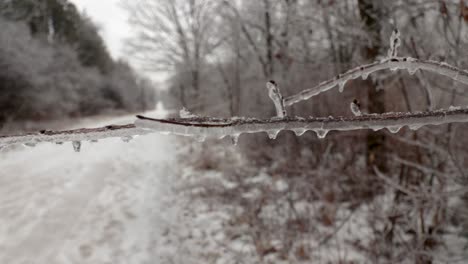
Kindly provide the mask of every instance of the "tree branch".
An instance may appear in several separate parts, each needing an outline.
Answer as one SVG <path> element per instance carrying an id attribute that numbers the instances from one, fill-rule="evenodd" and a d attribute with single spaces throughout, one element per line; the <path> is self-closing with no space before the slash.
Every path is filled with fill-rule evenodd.
<path id="1" fill-rule="evenodd" d="M 412 129 L 416 129 L 426 125 L 438 125 L 459 122 L 468 122 L 468 108 L 463 109 L 457 109 L 433 111 L 413 113 L 397 113 L 375 114 L 352 117 L 336 117 L 318 118 L 312 117 L 308 118 L 292 117 L 266 119 L 244 118 L 223 119 L 217 118 L 194 118 L 184 119 L 180 118 L 160 119 L 154 119 L 142 116 L 137 116 L 138 120 L 134 123 L 139 128 L 152 130 L 163 133 L 190 136 L 203 137 L 212 137 L 221 138 L 227 136 L 238 136 L 244 133 L 252 133 L 265 132 L 275 135 L 283 130 L 290 130 L 300 135 L 309 130 L 315 131 L 322 139 L 330 130 L 345 131 L 367 129 L 379 130 L 385 128 L 389 129 L 392 132 L 397 132 L 404 126 L 408 126 Z"/>
<path id="2" fill-rule="evenodd" d="M 0 148 L 7 145 L 18 144 L 35 144 L 43 142 L 70 142 L 91 141 L 114 137 L 126 138 L 138 135 L 142 135 L 150 133 L 150 131 L 139 128 L 132 124 L 121 125 L 120 126 L 114 125 L 98 128 L 69 130 L 65 131 L 40 131 L 42 132 L 23 135 L 0 136 Z"/>
<path id="3" fill-rule="evenodd" d="M 395 58 L 391 58 L 365 65 L 357 67 L 337 76 L 333 79 L 325 81 L 314 87 L 303 91 L 295 95 L 285 98 L 285 105 L 290 106 L 301 101 L 307 100 L 312 97 L 329 90 L 335 87 L 339 87 L 340 91 L 342 91 L 347 81 L 361 77 L 365 79 L 371 74 L 378 71 L 389 69 L 393 70 L 404 69 L 408 70 L 410 74 L 414 74 L 418 69 L 432 72 L 449 77 L 454 80 L 468 85 L 468 72 L 448 64 L 435 61 L 421 60 L 409 57 L 397 57 Z"/>

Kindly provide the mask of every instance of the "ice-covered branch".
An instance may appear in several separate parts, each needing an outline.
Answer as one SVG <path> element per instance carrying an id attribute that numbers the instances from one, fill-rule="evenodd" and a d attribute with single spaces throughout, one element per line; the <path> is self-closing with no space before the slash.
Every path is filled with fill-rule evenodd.
<path id="1" fill-rule="evenodd" d="M 272 80 L 271 80 L 267 82 L 266 87 L 268 91 L 270 99 L 272 100 L 275 106 L 277 114 L 277 117 L 284 118 L 286 115 L 286 111 L 283 96 L 282 96 L 279 88 L 276 82 Z"/>
<path id="2" fill-rule="evenodd" d="M 58 143 L 63 142 L 74 142 L 74 148 L 79 150 L 79 142 L 84 141 L 94 141 L 106 138 L 115 137 L 119 137 L 126 140 L 127 139 L 134 136 L 148 134 L 149 131 L 137 127 L 133 124 L 129 124 L 127 125 L 113 125 L 99 128 L 81 129 L 62 131 L 42 131 L 38 133 L 22 135 L 4 136 L 0 136 L 0 148 L 7 145 L 18 144 L 23 144 L 31 146 L 43 142 L 54 142 Z"/>
<path id="3" fill-rule="evenodd" d="M 463 122 L 468 122 L 468 108 L 411 113 L 396 113 L 376 114 L 348 117 L 307 118 L 293 117 L 266 119 L 242 118 L 229 119 L 207 118 L 200 118 L 182 119 L 178 118 L 164 119 L 155 119 L 139 116 L 135 124 L 139 128 L 152 130 L 163 133 L 190 136 L 196 137 L 203 140 L 208 137 L 219 138 L 230 136 L 237 138 L 240 134 L 264 132 L 268 133 L 271 138 L 275 138 L 278 133 L 283 130 L 289 130 L 294 131 L 297 135 L 301 135 L 310 130 L 315 131 L 320 138 L 324 138 L 328 132 L 333 130 L 342 131 L 365 129 L 379 130 L 385 128 L 394 133 L 398 132 L 403 126 L 407 126 L 412 129 L 416 129 L 426 125 L 439 125 L 448 123 Z"/>
<path id="4" fill-rule="evenodd" d="M 303 91 L 295 95 L 285 98 L 285 105 L 290 106 L 301 101 L 307 100 L 314 96 L 338 86 L 340 91 L 343 91 L 346 82 L 350 80 L 360 78 L 366 79 L 371 74 L 378 71 L 389 69 L 394 70 L 403 69 L 408 70 L 409 74 L 413 74 L 418 70 L 423 70 L 432 72 L 449 77 L 454 80 L 468 85 L 468 72 L 448 64 L 435 61 L 421 60 L 409 57 L 397 57 L 393 58 L 389 58 L 382 61 L 372 63 L 354 68 L 343 74 L 340 74 L 333 79 L 323 82 L 312 88 Z"/>

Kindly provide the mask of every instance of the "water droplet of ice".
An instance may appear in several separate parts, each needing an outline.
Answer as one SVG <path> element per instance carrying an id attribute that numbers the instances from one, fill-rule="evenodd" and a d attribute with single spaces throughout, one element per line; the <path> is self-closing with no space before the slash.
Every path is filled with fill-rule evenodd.
<path id="1" fill-rule="evenodd" d="M 231 138 L 232 144 L 235 146 L 237 146 L 239 141 L 239 135 L 235 134 L 237 135 L 232 135 Z"/>
<path id="2" fill-rule="evenodd" d="M 346 81 L 340 81 L 338 84 L 339 88 L 339 92 L 342 93 L 344 90 L 344 86 L 345 88 Z"/>
<path id="3" fill-rule="evenodd" d="M 273 140 L 276 139 L 279 133 L 279 130 L 271 130 L 267 132 L 269 137 L 269 138 Z"/>
<path id="4" fill-rule="evenodd" d="M 418 68 L 416 67 L 410 67 L 412 68 L 408 68 L 408 72 L 410 75 L 414 75 L 418 70 Z"/>
<path id="5" fill-rule="evenodd" d="M 323 139 L 327 136 L 328 132 L 328 130 L 320 129 L 319 129 L 315 131 L 318 137 L 318 138 Z"/>
<path id="6" fill-rule="evenodd" d="M 81 150 L 81 142 L 79 141 L 73 141 L 72 143 L 74 151 L 76 152 L 80 152 Z"/>
<path id="7" fill-rule="evenodd" d="M 297 137 L 298 135 L 298 137 L 303 135 L 305 134 L 307 130 L 302 128 L 300 129 L 295 129 L 293 130 L 296 135 Z"/>
<path id="8" fill-rule="evenodd" d="M 362 73 L 362 78 L 363 80 L 367 80 L 367 79 L 369 75 L 368 73 L 364 73 L 363 75 Z"/>
<path id="9" fill-rule="evenodd" d="M 394 134 L 399 132 L 402 127 L 398 126 L 390 126 L 392 127 L 388 127 L 388 129 L 391 133 L 395 133 Z"/>
<path id="10" fill-rule="evenodd" d="M 126 137 L 122 137 L 121 140 L 126 143 L 129 143 L 132 139 L 133 141 L 133 137 L 131 136 L 124 136 Z"/>
<path id="11" fill-rule="evenodd" d="M 29 142 L 28 143 L 24 143 L 24 146 L 27 147 L 32 148 L 36 147 L 37 143 Z"/>
<path id="12" fill-rule="evenodd" d="M 203 135 L 195 135 L 194 138 L 197 142 L 201 143 L 205 141 L 206 139 L 207 138 Z"/>

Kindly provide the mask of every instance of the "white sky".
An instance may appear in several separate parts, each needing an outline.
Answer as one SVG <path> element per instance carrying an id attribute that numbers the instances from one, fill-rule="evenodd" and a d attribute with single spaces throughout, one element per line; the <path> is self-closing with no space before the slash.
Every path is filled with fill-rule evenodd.
<path id="1" fill-rule="evenodd" d="M 77 6 L 79 12 L 84 12 L 97 24 L 100 29 L 100 33 L 106 43 L 109 50 L 112 56 L 117 59 L 122 58 L 129 62 L 137 71 L 139 70 L 138 65 L 124 54 L 124 45 L 125 39 L 132 37 L 131 28 L 128 22 L 128 15 L 124 8 L 120 4 L 122 0 L 69 0 Z M 166 89 L 163 84 L 167 77 L 167 74 L 161 73 L 151 73 L 139 71 L 142 74 L 158 83 L 159 89 Z"/>
<path id="2" fill-rule="evenodd" d="M 101 35 L 105 40 L 109 50 L 114 58 L 126 58 L 123 52 L 124 40 L 130 37 L 131 30 L 127 22 L 127 14 L 123 8 L 119 4 L 121 0 L 71 0 L 77 7 L 80 12 L 84 11 L 87 15 L 91 17 L 94 22 L 99 26 Z"/>

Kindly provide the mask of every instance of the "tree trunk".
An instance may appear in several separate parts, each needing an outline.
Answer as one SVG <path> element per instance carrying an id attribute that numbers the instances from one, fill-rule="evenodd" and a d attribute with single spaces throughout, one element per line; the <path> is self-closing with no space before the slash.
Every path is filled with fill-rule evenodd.
<path id="1" fill-rule="evenodd" d="M 381 28 L 380 20 L 382 19 L 382 11 L 373 0 L 359 0 L 358 2 L 360 14 L 370 38 L 371 38 L 371 44 L 364 48 L 363 53 L 366 60 L 373 62 L 380 53 L 382 45 L 382 41 L 380 36 Z M 385 144 L 386 138 L 384 132 L 379 131 L 377 132 L 369 132 L 367 136 L 367 152 L 366 161 L 368 173 L 372 176 L 374 173 L 374 166 L 383 172 L 388 171 L 386 160 L 386 148 Z M 363 82 L 368 89 L 368 113 L 385 113 L 385 94 L 383 90 L 377 90 L 373 81 L 370 79 Z"/>

